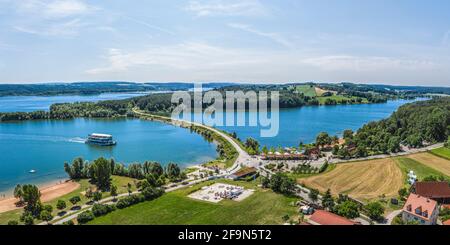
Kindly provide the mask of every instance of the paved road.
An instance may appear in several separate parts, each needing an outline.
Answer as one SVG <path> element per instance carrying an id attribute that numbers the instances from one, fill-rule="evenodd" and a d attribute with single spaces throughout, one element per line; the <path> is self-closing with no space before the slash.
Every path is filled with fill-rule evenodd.
<path id="1" fill-rule="evenodd" d="M 383 225 L 390 225 L 395 217 L 399 215 L 402 211 L 403 210 L 397 210 L 393 211 L 386 216 L 386 223 Z"/>
<path id="2" fill-rule="evenodd" d="M 175 119 L 168 117 L 154 115 L 143 112 L 138 110 L 134 107 L 133 112 L 139 115 L 156 119 L 161 119 L 165 121 L 167 120 L 171 120 L 172 124 L 178 125 L 182 124 L 189 125 L 193 125 L 212 131 L 216 133 L 229 142 L 235 149 L 238 153 L 238 157 L 235 162 L 227 171 L 230 174 L 234 173 L 238 171 L 241 165 L 246 166 L 257 166 L 259 163 L 257 157 L 252 157 L 244 150 L 240 146 L 232 137 L 226 134 L 221 131 L 209 126 L 204 125 L 200 123 L 183 120 L 179 119 Z"/>

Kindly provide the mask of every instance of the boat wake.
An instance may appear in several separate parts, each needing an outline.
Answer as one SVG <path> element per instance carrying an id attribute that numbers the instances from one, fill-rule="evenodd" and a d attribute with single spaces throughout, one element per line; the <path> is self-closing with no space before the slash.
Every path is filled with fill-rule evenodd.
<path id="1" fill-rule="evenodd" d="M 80 137 L 76 137 L 68 140 L 70 141 L 68 142 L 76 143 L 80 143 L 84 144 L 85 143 L 85 139 Z"/>
<path id="2" fill-rule="evenodd" d="M 58 142 L 65 142 L 80 143 L 84 143 L 85 141 L 86 140 L 80 137 L 70 138 L 59 136 L 39 135 L 18 134 L 0 134 L 0 140 L 6 140 L 27 141 L 37 141 Z"/>

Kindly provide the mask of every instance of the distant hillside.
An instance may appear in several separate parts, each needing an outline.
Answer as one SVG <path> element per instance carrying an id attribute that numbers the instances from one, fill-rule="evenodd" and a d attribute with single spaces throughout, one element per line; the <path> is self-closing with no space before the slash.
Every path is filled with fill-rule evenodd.
<path id="1" fill-rule="evenodd" d="M 104 93 L 134 92 L 157 91 L 170 91 L 189 90 L 195 86 L 191 83 L 144 83 L 122 82 L 78 82 L 76 83 L 58 83 L 36 84 L 0 84 L 0 96 L 42 96 L 65 95 L 88 95 Z M 203 88 L 208 88 L 213 89 L 231 85 L 228 83 L 209 83 L 203 84 Z"/>

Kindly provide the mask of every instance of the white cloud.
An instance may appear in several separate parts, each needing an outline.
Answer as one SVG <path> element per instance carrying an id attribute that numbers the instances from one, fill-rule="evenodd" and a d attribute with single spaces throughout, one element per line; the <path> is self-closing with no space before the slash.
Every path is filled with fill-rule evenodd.
<path id="1" fill-rule="evenodd" d="M 281 45 L 286 47 L 291 48 L 293 47 L 293 43 L 292 43 L 286 39 L 281 35 L 277 33 L 265 32 L 260 31 L 255 29 L 248 25 L 236 23 L 229 23 L 228 26 L 233 28 L 242 30 L 260 36 L 268 38 Z"/>
<path id="2" fill-rule="evenodd" d="M 258 16 L 267 14 L 267 9 L 257 0 L 242 0 L 238 1 L 234 0 L 229 0 L 225 1 L 221 0 L 216 0 L 214 1 L 190 1 L 188 5 L 185 9 L 188 11 L 195 13 L 195 15 L 200 17 L 205 16 Z"/>
<path id="3" fill-rule="evenodd" d="M 80 0 L 23 0 L 19 1 L 15 1 L 16 6 L 18 11 L 25 14 L 31 14 L 45 18 L 51 19 L 56 18 L 61 18 L 77 16 L 87 14 L 97 10 L 97 7 L 92 6 Z"/>
<path id="4" fill-rule="evenodd" d="M 83 22 L 79 19 L 74 19 L 64 22 L 59 22 L 39 27 L 40 26 L 14 26 L 15 30 L 23 33 L 32 34 L 42 36 L 50 36 L 65 37 L 76 36 L 79 32 L 82 27 L 89 25 Z"/>

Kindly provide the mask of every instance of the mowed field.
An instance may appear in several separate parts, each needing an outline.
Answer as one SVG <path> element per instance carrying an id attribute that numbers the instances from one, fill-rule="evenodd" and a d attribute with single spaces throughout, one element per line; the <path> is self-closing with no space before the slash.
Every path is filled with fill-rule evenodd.
<path id="1" fill-rule="evenodd" d="M 213 181 L 204 183 L 172 192 L 166 194 L 156 200 L 140 203 L 124 209 L 120 209 L 101 217 L 96 218 L 88 224 L 105 225 L 140 225 L 152 225 L 156 224 L 165 225 L 237 225 L 256 224 L 260 225 L 273 224 L 281 224 L 285 221 L 281 218 L 287 214 L 292 220 L 298 215 L 298 211 L 296 207 L 291 204 L 299 199 L 285 196 L 257 187 L 258 181 L 254 182 L 235 182 L 227 180 L 219 180 L 218 182 L 242 186 L 248 189 L 254 189 L 255 193 L 244 200 L 240 202 L 229 200 L 224 200 L 218 203 L 212 203 L 193 199 L 188 197 L 188 195 L 198 190 L 203 186 L 217 182 Z"/>
<path id="2" fill-rule="evenodd" d="M 325 192 L 329 188 L 333 195 L 345 194 L 362 201 L 368 201 L 378 199 L 381 195 L 385 195 L 387 197 L 393 197 L 397 196 L 398 190 L 404 186 L 404 178 L 402 172 L 393 159 L 389 158 L 381 159 L 358 162 L 347 163 L 343 164 L 338 164 L 334 170 L 327 173 L 299 180 L 300 183 L 304 184 L 308 187 L 317 189 L 321 192 Z"/>
<path id="3" fill-rule="evenodd" d="M 444 174 L 445 175 L 450 176 L 450 160 L 444 159 L 446 158 L 439 157 L 429 153 L 417 153 L 419 154 L 414 154 L 406 156 L 409 158 L 417 161 Z"/>

